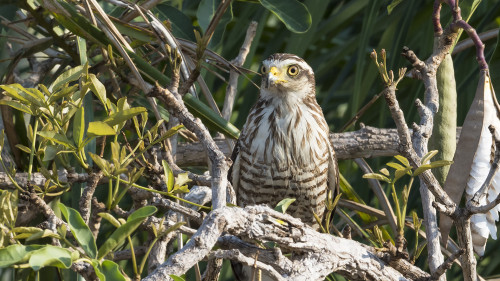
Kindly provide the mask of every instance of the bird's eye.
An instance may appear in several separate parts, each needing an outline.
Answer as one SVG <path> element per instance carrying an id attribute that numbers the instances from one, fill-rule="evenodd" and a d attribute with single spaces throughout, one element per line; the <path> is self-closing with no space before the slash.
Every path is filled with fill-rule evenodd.
<path id="1" fill-rule="evenodd" d="M 299 71 L 299 69 L 297 65 L 291 65 L 290 67 L 289 65 L 287 72 L 289 76 L 294 76 L 298 75 Z"/>
<path id="2" fill-rule="evenodd" d="M 264 74 L 265 74 L 267 70 L 265 66 L 263 66 L 265 65 L 261 66 L 261 73 Z"/>

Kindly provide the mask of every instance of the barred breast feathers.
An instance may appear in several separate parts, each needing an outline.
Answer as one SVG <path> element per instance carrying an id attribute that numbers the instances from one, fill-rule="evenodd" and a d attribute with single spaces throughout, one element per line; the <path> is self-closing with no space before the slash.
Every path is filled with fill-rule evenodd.
<path id="1" fill-rule="evenodd" d="M 318 160 L 326 158 L 325 152 L 331 151 L 328 135 L 329 130 L 320 108 L 316 101 L 314 96 L 308 96 L 303 98 L 301 102 L 294 102 L 295 95 L 291 95 L 291 100 L 283 100 L 279 97 L 275 97 L 261 98 L 251 112 L 248 119 L 247 123 L 243 129 L 241 139 L 241 146 L 258 162 L 267 163 L 274 162 L 277 166 L 288 165 L 303 167 Z"/>

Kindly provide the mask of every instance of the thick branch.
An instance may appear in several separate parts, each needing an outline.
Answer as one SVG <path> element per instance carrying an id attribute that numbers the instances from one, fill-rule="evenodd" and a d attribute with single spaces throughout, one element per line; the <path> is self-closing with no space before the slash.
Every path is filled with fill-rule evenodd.
<path id="1" fill-rule="evenodd" d="M 185 247 L 171 257 L 144 280 L 169 280 L 168 274 L 183 274 L 197 262 L 209 254 L 223 232 L 239 236 L 246 240 L 262 240 L 275 242 L 283 249 L 301 254 L 293 255 L 287 263 L 294 265 L 283 267 L 277 262 L 270 264 L 279 272 L 285 271 L 286 280 L 323 280 L 330 272 L 337 272 L 350 279 L 379 280 L 407 280 L 404 276 L 383 262 L 367 247 L 355 241 L 340 238 L 327 234 L 320 234 L 289 215 L 279 213 L 264 206 L 253 206 L 244 208 L 232 208 L 224 207 L 210 213 L 202 225 Z"/>

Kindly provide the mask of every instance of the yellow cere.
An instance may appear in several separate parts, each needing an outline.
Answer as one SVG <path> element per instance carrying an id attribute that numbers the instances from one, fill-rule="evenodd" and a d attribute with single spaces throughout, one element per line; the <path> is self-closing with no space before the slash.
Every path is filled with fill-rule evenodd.
<path id="1" fill-rule="evenodd" d="M 270 68 L 269 72 L 278 79 L 274 81 L 276 82 L 274 83 L 284 83 L 288 82 L 287 80 L 283 79 L 283 75 L 282 74 L 278 69 L 278 68 L 274 66 Z"/>

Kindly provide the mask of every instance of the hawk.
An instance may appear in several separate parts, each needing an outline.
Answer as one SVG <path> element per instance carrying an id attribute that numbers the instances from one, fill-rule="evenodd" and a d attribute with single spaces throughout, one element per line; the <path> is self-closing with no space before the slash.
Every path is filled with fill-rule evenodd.
<path id="1" fill-rule="evenodd" d="M 315 82 L 313 70 L 304 60 L 294 54 L 276 53 L 264 60 L 261 68 L 262 80 L 259 99 L 252 108 L 233 152 L 233 165 L 229 173 L 229 178 L 236 192 L 237 204 L 243 207 L 249 205 L 265 204 L 273 208 L 280 201 L 285 198 L 296 198 L 295 202 L 291 204 L 286 212 L 299 219 L 318 230 L 319 226 L 314 217 L 313 212 L 322 218 L 324 214 L 328 190 L 332 190 L 333 196 L 338 195 L 338 167 L 334 150 L 329 139 L 329 129 L 321 109 L 316 100 L 315 93 Z"/>

